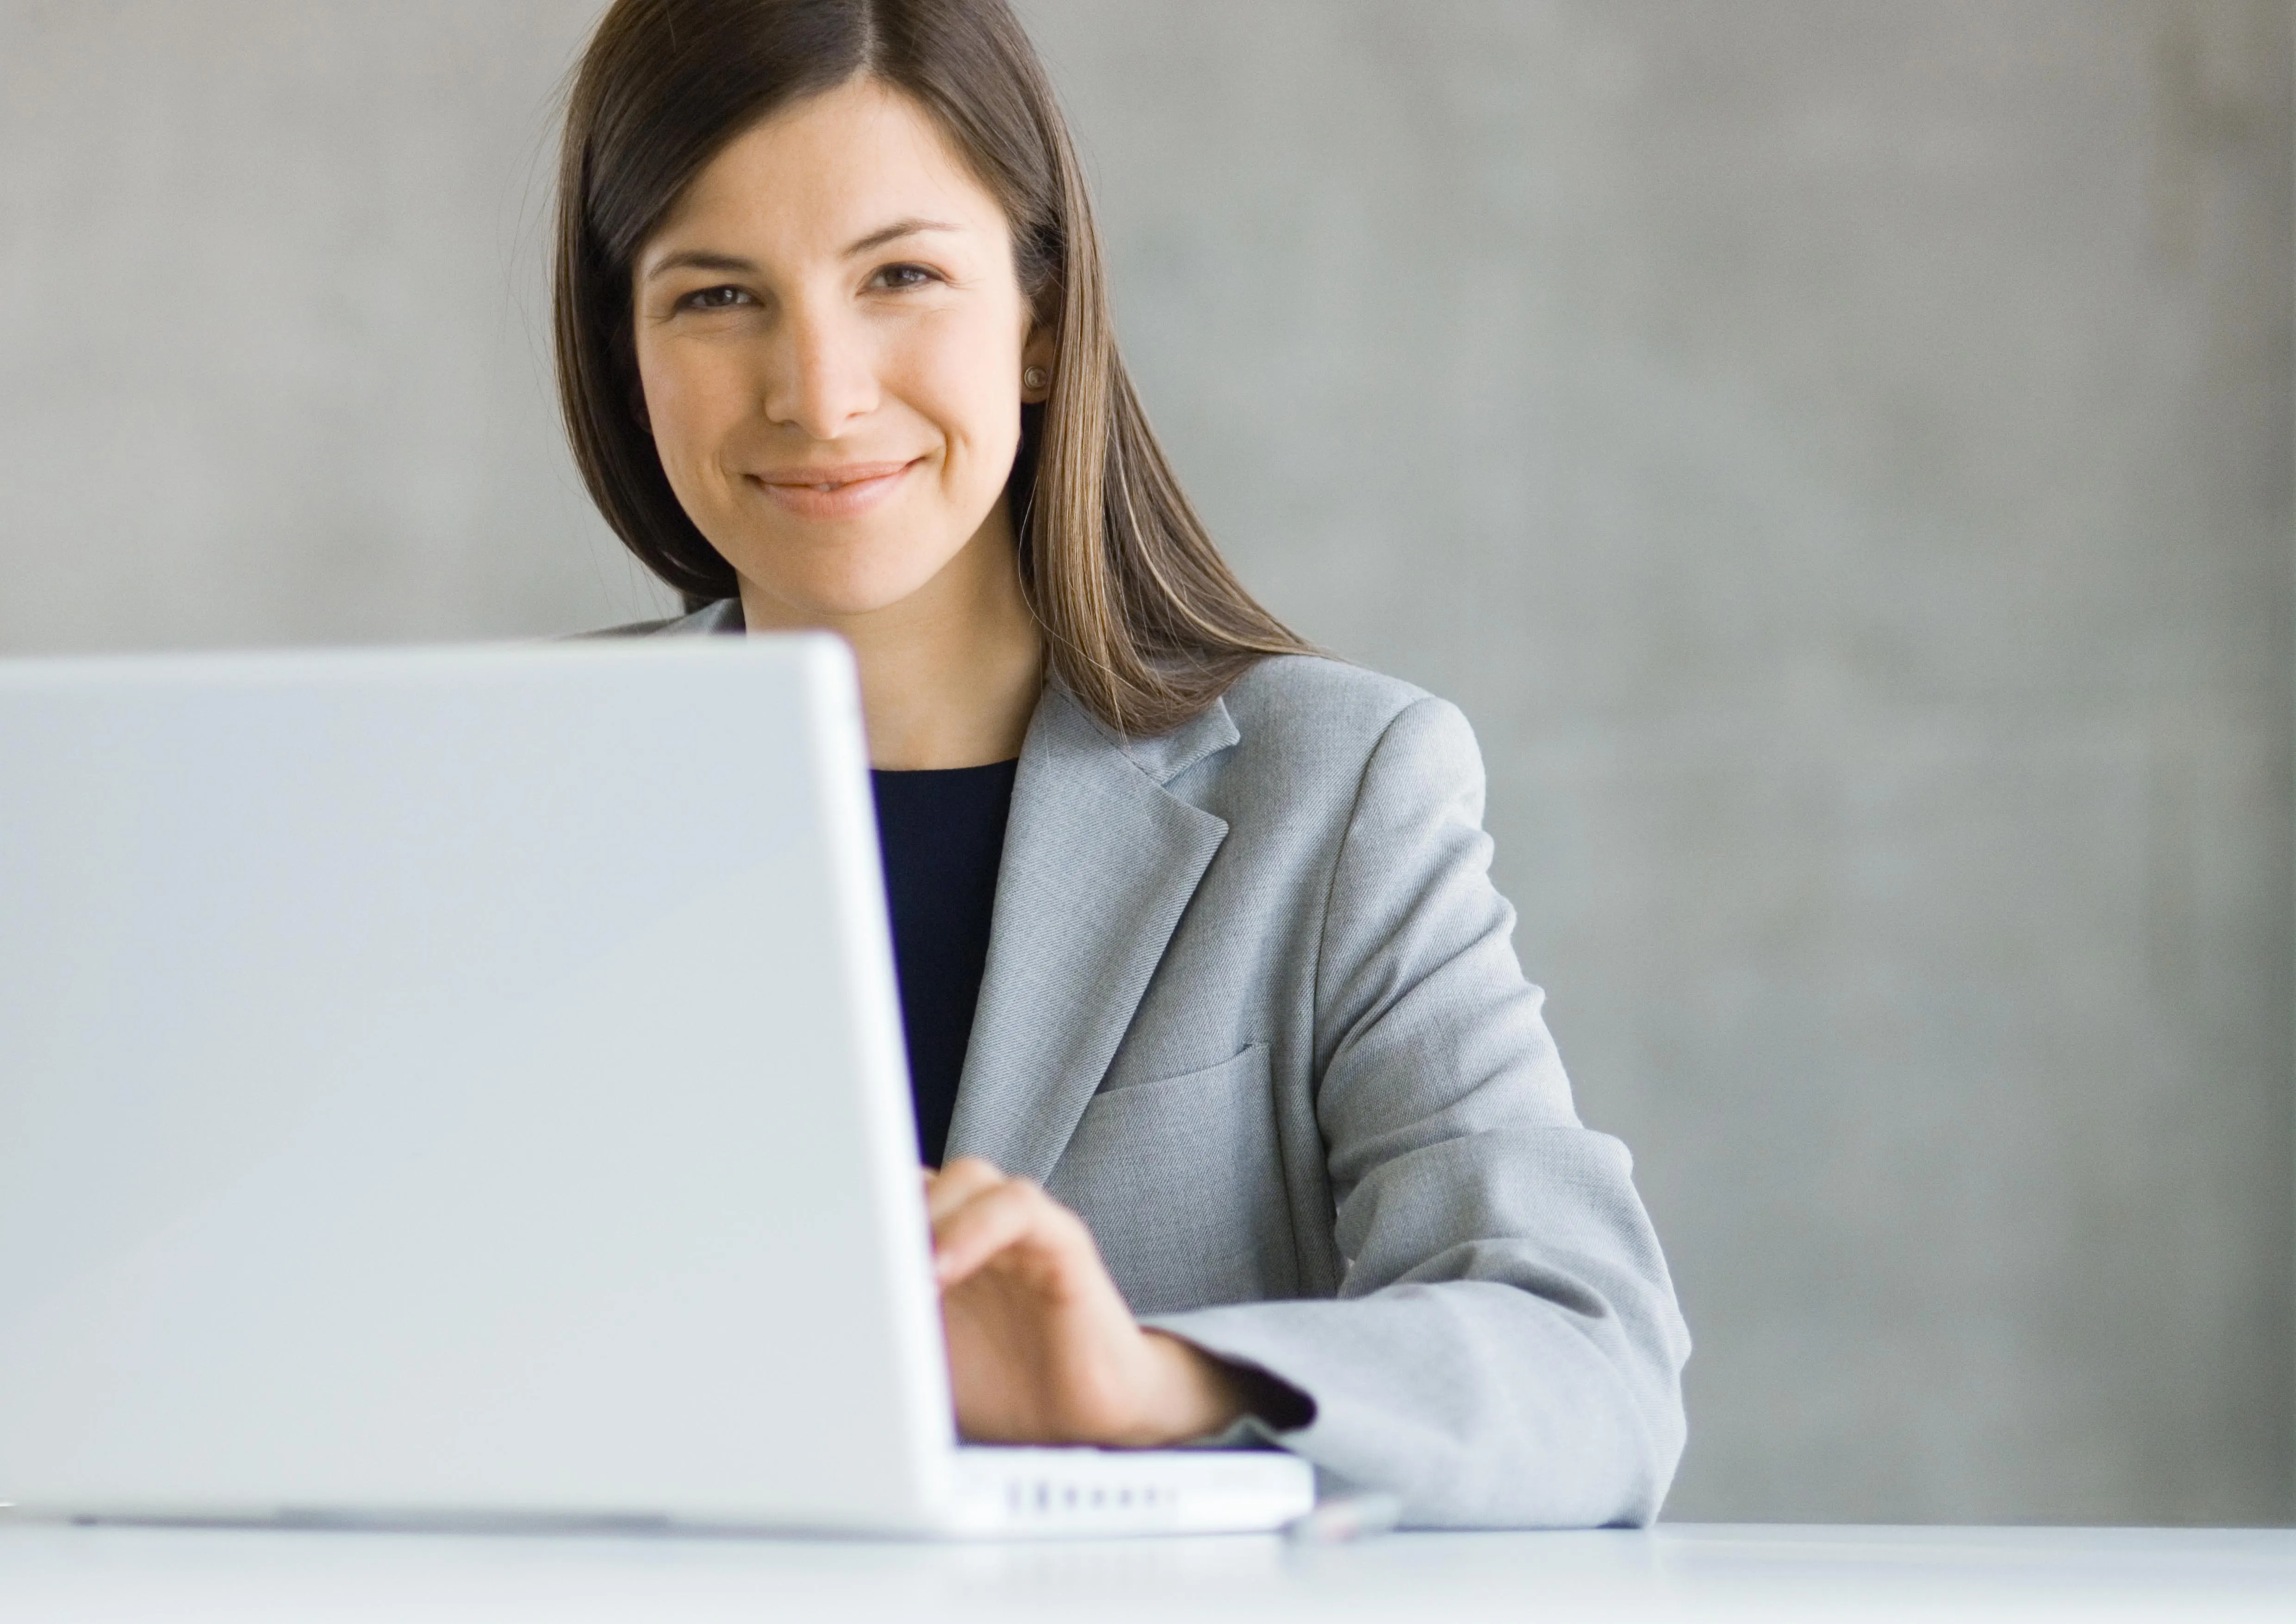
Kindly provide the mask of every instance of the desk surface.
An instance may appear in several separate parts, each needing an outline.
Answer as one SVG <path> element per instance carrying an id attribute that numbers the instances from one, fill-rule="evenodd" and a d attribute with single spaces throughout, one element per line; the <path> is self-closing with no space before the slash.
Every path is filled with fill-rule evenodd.
<path id="1" fill-rule="evenodd" d="M 2025 1530 L 1666 1526 L 1649 1533 L 1403 1534 L 1342 1546 L 1300 1547 L 1269 1537 L 959 1546 L 663 1538 L 464 1536 L 22 1526 L 0 1526 L 0 1617 L 12 1624 L 374 1620 L 1319 1620 L 1426 1619 L 1454 1624 L 1486 1620 L 1827 1619 L 2296 1620 L 2296 1530 Z"/>

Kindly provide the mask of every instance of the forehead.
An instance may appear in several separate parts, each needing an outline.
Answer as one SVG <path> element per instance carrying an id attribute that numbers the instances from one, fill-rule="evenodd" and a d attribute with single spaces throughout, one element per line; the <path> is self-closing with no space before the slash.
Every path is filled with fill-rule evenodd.
<path id="1" fill-rule="evenodd" d="M 930 218 L 1002 239 L 1004 214 L 938 122 L 907 95 L 872 80 L 856 80 L 799 102 L 734 138 L 694 179 L 650 243 L 649 250 L 691 246 L 694 237 L 733 238 L 783 251 L 837 251 L 897 218 Z"/>

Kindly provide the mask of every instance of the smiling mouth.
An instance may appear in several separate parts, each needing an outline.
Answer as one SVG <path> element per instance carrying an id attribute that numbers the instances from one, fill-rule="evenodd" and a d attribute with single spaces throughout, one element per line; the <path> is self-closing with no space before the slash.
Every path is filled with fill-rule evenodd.
<path id="1" fill-rule="evenodd" d="M 833 467 L 779 469 L 749 475 L 749 480 L 783 509 L 805 517 L 839 518 L 854 516 L 873 506 L 889 496 L 922 458 L 908 461 L 842 465 Z"/>
<path id="2" fill-rule="evenodd" d="M 824 492 L 830 492 L 895 476 L 913 465 L 910 461 L 845 465 L 832 468 L 775 470 L 750 477 L 769 487 Z"/>

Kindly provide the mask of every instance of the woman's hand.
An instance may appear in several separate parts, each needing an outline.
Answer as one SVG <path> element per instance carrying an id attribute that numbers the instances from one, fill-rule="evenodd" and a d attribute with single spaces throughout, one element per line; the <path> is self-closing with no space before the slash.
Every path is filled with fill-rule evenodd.
<path id="1" fill-rule="evenodd" d="M 1184 1341 L 1138 1326 L 1113 1284 L 1082 1220 L 1029 1181 L 1008 1177 L 984 1160 L 961 1157 L 939 1172 L 926 1171 L 926 1187 L 957 1422 L 962 1436 L 980 1442 L 1155 1447 L 1218 1432 L 1244 1414 L 1243 1389 L 1235 1373 Z"/>

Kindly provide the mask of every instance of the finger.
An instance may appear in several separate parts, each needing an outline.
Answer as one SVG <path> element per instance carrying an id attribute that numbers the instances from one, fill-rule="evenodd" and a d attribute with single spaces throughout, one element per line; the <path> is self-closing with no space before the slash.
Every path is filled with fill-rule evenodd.
<path id="1" fill-rule="evenodd" d="M 1067 1232 L 1071 1216 L 1031 1183 L 1008 1178 L 992 1188 L 979 1193 L 935 1226 L 935 1273 L 945 1288 L 962 1283 L 998 1256 L 1016 1246 L 1038 1243 L 1058 1251 L 1071 1246 L 1075 1238 Z"/>
<path id="2" fill-rule="evenodd" d="M 926 1193 L 929 1218 L 937 1226 L 947 1216 L 981 1193 L 1008 1182 L 1006 1175 L 993 1164 L 978 1157 L 963 1157 L 949 1163 L 928 1181 Z"/>
<path id="3" fill-rule="evenodd" d="M 945 1284 L 975 1271 L 990 1258 L 1028 1234 L 1035 1217 L 1028 1186 L 1002 1179 L 997 1184 L 943 1201 L 931 1228 L 937 1270 Z"/>

